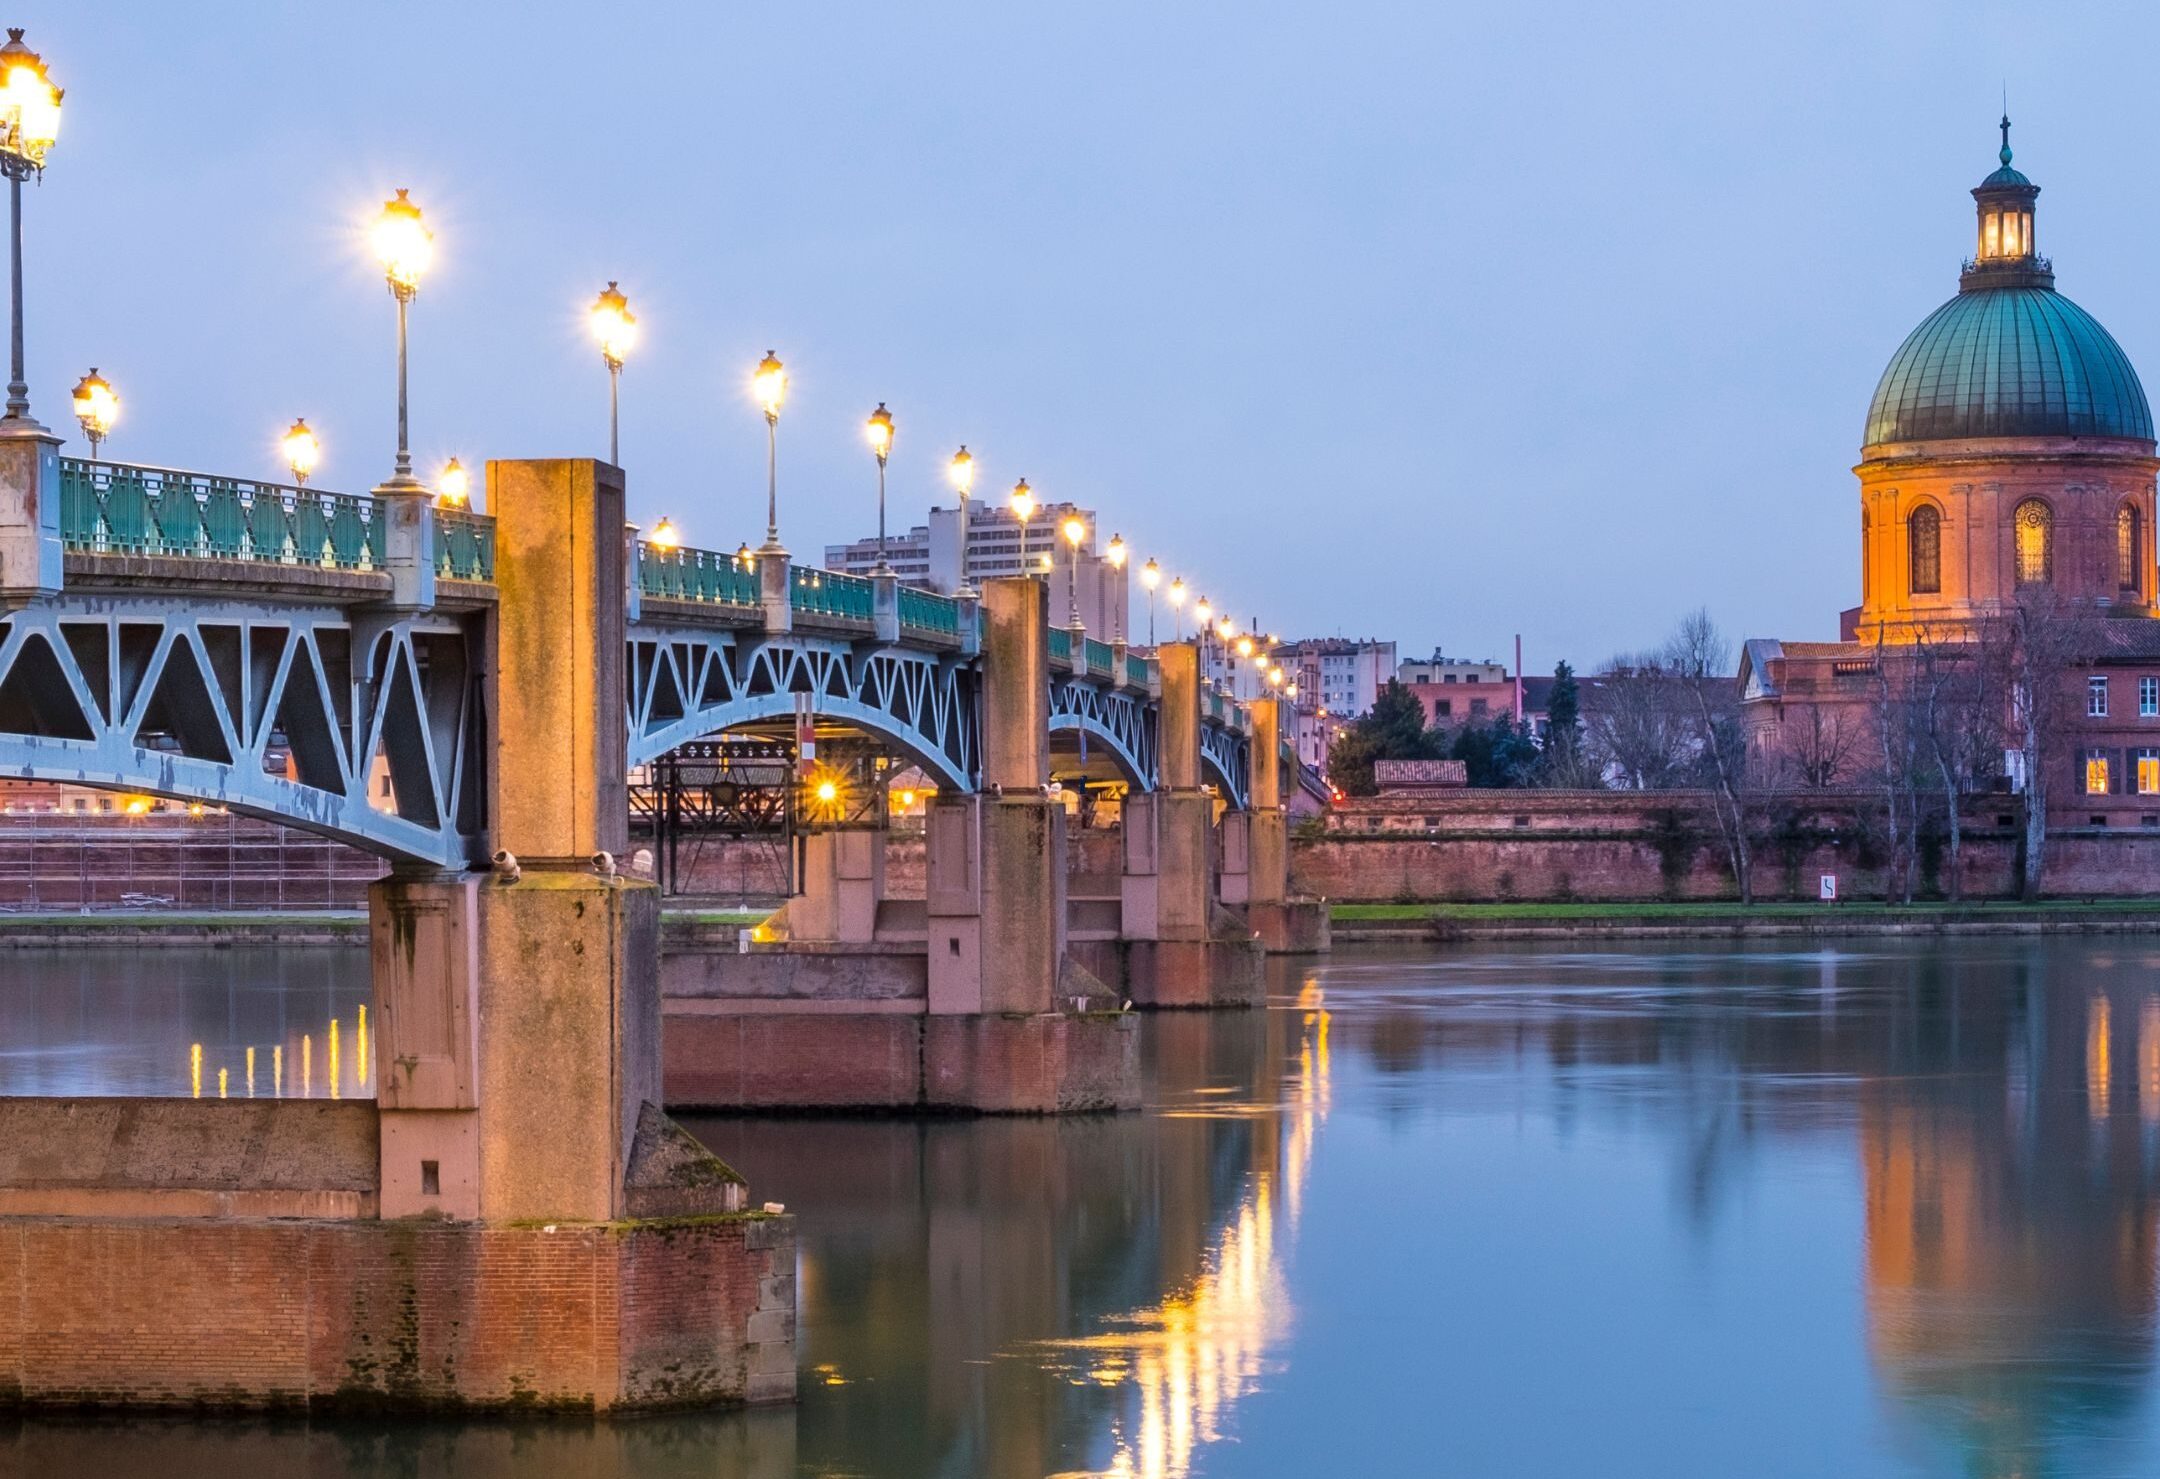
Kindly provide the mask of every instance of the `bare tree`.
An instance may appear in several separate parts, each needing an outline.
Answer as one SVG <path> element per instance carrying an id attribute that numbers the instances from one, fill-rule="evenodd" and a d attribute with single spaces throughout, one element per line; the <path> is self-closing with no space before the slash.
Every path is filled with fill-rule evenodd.
<path id="1" fill-rule="evenodd" d="M 1829 790 L 1850 778 L 1863 729 L 1845 709 L 1810 703 L 1801 722 L 1786 725 L 1785 761 L 1798 787 L 1811 790 Z"/>
<path id="2" fill-rule="evenodd" d="M 1884 880 L 1885 901 L 1911 903 L 1920 827 L 1919 788 L 1928 745 L 1924 736 L 1923 707 L 1916 687 L 1914 666 L 1902 646 L 1892 648 L 1880 624 L 1874 634 L 1871 677 L 1874 691 L 1874 724 L 1878 764 L 1876 783 L 1882 797 L 1888 862 Z"/>
<path id="3" fill-rule="evenodd" d="M 1620 789 L 1651 790 L 1670 788 L 1682 782 L 1694 750 L 1693 726 L 1688 721 L 1679 687 L 1658 655 L 1624 655 L 1615 657 L 1583 687 L 1582 715 L 1587 749 L 1602 775 Z"/>
<path id="4" fill-rule="evenodd" d="M 2038 898 L 2047 841 L 2048 762 L 2073 726 L 2082 694 L 2070 680 L 2073 670 L 2090 659 L 2098 638 L 2093 616 L 2059 596 L 2051 586 L 2034 583 L 2021 588 L 1998 622 L 2002 672 L 2025 799 L 2025 836 L 2020 883 L 2022 897 L 2029 901 Z"/>
<path id="5" fill-rule="evenodd" d="M 2003 666 L 1991 649 L 1992 629 L 1984 626 L 1967 634 L 1940 635 L 1924 625 L 1916 628 L 1909 651 L 1909 683 L 1914 716 L 1934 784 L 1940 792 L 1947 840 L 1948 894 L 1953 901 L 1962 898 L 1962 801 L 1997 770 L 2003 739 L 2004 698 L 1999 678 Z"/>
<path id="6" fill-rule="evenodd" d="M 1697 759 L 1712 789 L 1713 807 L 1743 905 L 1752 902 L 1752 863 L 1749 840 L 1750 808 L 1747 801 L 1746 749 L 1740 726 L 1731 647 L 1706 610 L 1700 609 L 1683 618 L 1664 648 L 1663 666 L 1686 696 L 1695 734 Z"/>

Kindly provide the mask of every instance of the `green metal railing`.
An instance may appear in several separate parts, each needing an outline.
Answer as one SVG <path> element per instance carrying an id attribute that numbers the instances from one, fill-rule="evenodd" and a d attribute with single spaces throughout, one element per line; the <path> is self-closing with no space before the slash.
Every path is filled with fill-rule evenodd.
<path id="1" fill-rule="evenodd" d="M 143 466 L 62 458 L 59 463 L 63 546 L 80 552 L 246 561 L 342 570 L 378 570 L 384 562 L 384 525 L 376 498 Z"/>
<path id="2" fill-rule="evenodd" d="M 1110 644 L 1090 638 L 1085 640 L 1084 648 L 1087 670 L 1108 677 L 1113 675 L 1115 670 L 1115 652 Z"/>
<path id="3" fill-rule="evenodd" d="M 898 589 L 898 616 L 901 627 L 956 638 L 959 634 L 959 604 L 957 600 L 924 590 L 903 586 Z"/>
<path id="4" fill-rule="evenodd" d="M 826 618 L 871 623 L 874 617 L 874 584 L 870 579 L 834 572 L 797 566 L 791 569 L 790 605 L 797 612 Z"/>
<path id="5" fill-rule="evenodd" d="M 644 596 L 755 609 L 762 605 L 761 586 L 755 560 L 736 555 L 682 547 L 667 548 L 640 541 L 637 546 L 639 589 Z"/>
<path id="6" fill-rule="evenodd" d="M 1126 659 L 1126 680 L 1130 685 L 1145 687 L 1149 680 L 1148 661 L 1145 657 L 1128 652 Z"/>
<path id="7" fill-rule="evenodd" d="M 1066 628 L 1053 626 L 1048 628 L 1048 652 L 1052 659 L 1070 665 L 1072 657 L 1070 630 Z"/>
<path id="8" fill-rule="evenodd" d="M 451 509 L 438 506 L 432 510 L 436 525 L 437 575 L 446 578 L 491 582 L 494 578 L 495 532 L 493 518 L 463 509 Z"/>

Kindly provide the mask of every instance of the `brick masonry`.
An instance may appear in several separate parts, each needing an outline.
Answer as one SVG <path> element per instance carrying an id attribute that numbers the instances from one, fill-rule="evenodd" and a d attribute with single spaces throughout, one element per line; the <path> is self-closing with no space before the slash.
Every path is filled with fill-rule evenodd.
<path id="1" fill-rule="evenodd" d="M 11 1219 L 0 1223 L 0 1404 L 328 1410 L 582 1410 L 790 1400 L 794 1394 L 795 1245 L 792 1218 L 750 1215 L 642 1223 L 515 1226 L 429 1221 Z M 744 1331 L 741 1341 L 714 1343 L 714 1331 Z"/>

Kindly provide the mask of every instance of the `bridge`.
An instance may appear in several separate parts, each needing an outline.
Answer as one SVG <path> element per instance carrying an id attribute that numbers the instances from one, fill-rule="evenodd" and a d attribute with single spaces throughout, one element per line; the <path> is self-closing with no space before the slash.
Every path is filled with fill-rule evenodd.
<path id="1" fill-rule="evenodd" d="M 750 1211 L 747 1187 L 666 1118 L 663 1103 L 715 1103 L 711 1087 L 752 1057 L 860 1064 L 897 1041 L 858 1033 L 906 1024 L 905 1104 L 980 1112 L 1121 1109 L 1136 1097 L 1134 1018 L 1119 1006 L 1257 1002 L 1261 937 L 1297 932 L 1285 877 L 1274 702 L 1240 707 L 1204 684 L 1190 643 L 1143 653 L 1049 625 L 1042 582 L 1014 577 L 962 599 L 759 557 L 655 546 L 631 537 L 620 469 L 586 460 L 491 462 L 485 516 L 393 483 L 361 495 L 58 456 L 58 439 L 24 418 L 0 421 L 0 773 L 203 801 L 348 841 L 393 861 L 370 895 L 374 1101 L 142 1101 L 115 1108 L 0 1100 L 0 1298 L 73 1361 L 0 1368 L 24 1400 L 618 1406 L 789 1396 L 794 1380 L 791 1222 Z M 890 749 L 935 779 L 924 899 L 886 900 L 879 834 L 836 829 L 807 837 L 800 891 L 748 955 L 706 959 L 695 987 L 663 999 L 657 889 L 628 874 L 628 770 L 693 739 L 728 732 L 849 733 Z M 1107 763 L 1127 787 L 1113 923 L 1076 930 L 1067 896 L 1065 804 L 1050 782 Z M 553 1288 L 587 1314 L 565 1336 L 537 1343 L 523 1325 Z M 110 1297 L 47 1306 L 33 1268 L 77 1268 Z M 306 1336 L 259 1300 L 293 1268 Z M 148 1144 L 187 1153 L 129 1159 Z"/>

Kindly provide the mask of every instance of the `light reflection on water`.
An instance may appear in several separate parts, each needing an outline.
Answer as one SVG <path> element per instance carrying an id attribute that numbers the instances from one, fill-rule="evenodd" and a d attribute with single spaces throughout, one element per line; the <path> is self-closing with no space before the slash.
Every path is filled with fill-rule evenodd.
<path id="1" fill-rule="evenodd" d="M 782 1476 L 1595 1475 L 2107 1476 L 2160 1474 L 2154 1331 L 2160 1252 L 2160 940 L 1890 941 L 1790 951 L 1719 944 L 1563 951 L 1531 947 L 1340 956 L 1310 975 L 1279 974 L 1268 1013 L 1160 1015 L 1142 1024 L 1148 1112 L 1082 1120 L 706 1119 L 693 1127 L 800 1217 L 804 1400 L 792 1412 L 680 1416 L 626 1424 L 0 1424 L 0 1469 L 207 1474 Z M 197 1038 L 229 1051 L 273 1035 L 206 1031 L 206 1009 L 161 1007 L 163 1062 Z M 299 980 L 309 1023 L 354 1019 L 363 994 L 317 1005 L 319 966 Z M 0 1073 L 25 1024 L 0 1003 Z"/>

